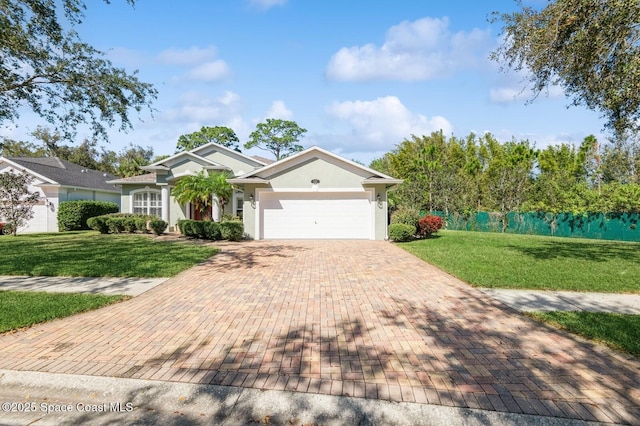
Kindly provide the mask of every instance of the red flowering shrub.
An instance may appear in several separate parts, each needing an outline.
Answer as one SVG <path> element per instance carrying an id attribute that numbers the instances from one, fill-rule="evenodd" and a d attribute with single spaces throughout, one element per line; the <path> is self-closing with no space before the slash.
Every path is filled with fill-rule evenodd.
<path id="1" fill-rule="evenodd" d="M 420 231 L 420 235 L 427 238 L 433 234 L 434 234 L 443 227 L 443 221 L 441 217 L 437 216 L 426 216 L 422 218 L 418 221 Z"/>

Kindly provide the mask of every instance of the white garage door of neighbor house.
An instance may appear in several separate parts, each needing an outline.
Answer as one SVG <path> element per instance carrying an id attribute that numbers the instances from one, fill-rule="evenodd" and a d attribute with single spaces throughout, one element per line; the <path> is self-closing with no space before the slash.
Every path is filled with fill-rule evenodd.
<path id="1" fill-rule="evenodd" d="M 373 239 L 373 215 L 370 194 L 365 192 L 353 193 L 324 193 L 320 192 L 304 193 L 281 193 L 275 192 L 260 194 L 260 212 L 261 238 L 266 239 Z"/>

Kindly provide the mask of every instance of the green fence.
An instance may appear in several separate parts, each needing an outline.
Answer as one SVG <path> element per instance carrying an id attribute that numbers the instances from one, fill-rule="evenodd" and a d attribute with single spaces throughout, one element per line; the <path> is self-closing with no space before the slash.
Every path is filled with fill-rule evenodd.
<path id="1" fill-rule="evenodd" d="M 553 214 L 531 212 L 533 213 L 509 213 L 506 218 L 506 224 L 505 232 L 509 233 L 598 239 L 640 242 L 640 215 L 623 213 L 619 214 L 611 214 L 593 213 L 581 215 L 575 215 L 568 213 Z M 462 215 L 457 213 L 446 215 L 441 212 L 437 212 L 446 222 L 446 229 L 488 232 L 503 232 L 503 222 L 499 213 L 481 212 L 469 215 Z"/>

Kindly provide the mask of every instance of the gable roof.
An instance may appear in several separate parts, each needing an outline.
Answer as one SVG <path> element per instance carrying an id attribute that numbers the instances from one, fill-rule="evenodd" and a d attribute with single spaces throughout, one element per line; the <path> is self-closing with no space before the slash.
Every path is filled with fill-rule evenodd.
<path id="1" fill-rule="evenodd" d="M 97 170 L 89 169 L 68 161 L 55 157 L 1 157 L 1 159 L 15 167 L 29 171 L 51 184 L 69 187 L 74 187 L 115 192 L 119 191 L 111 184 L 107 183 L 108 180 L 112 180 L 117 178 L 117 176 Z"/>
<path id="2" fill-rule="evenodd" d="M 165 164 L 174 162 L 182 157 L 190 158 L 201 164 L 208 164 L 215 167 L 225 167 L 215 162 L 196 154 L 191 151 L 183 151 L 149 165 L 140 167 L 143 170 L 168 170 L 171 168 Z"/>
<path id="3" fill-rule="evenodd" d="M 354 162 L 338 155 L 316 146 L 312 147 L 258 169 L 252 171 L 233 179 L 227 180 L 231 183 L 248 183 L 256 181 L 256 179 L 263 179 L 269 176 L 268 171 L 285 170 L 298 164 L 308 158 L 318 157 L 320 155 L 325 155 L 349 166 L 360 170 L 369 176 L 364 179 L 363 183 L 375 183 L 398 184 L 403 182 L 403 180 L 397 179 Z"/>
<path id="4" fill-rule="evenodd" d="M 244 154 L 216 143 L 211 142 L 188 151 L 183 151 L 166 158 L 153 163 L 147 166 L 141 167 L 144 170 L 149 170 L 168 169 L 165 165 L 165 163 L 172 162 L 178 158 L 186 156 L 207 163 L 209 163 L 213 166 L 226 167 L 201 156 L 200 154 L 210 148 L 214 148 L 217 150 L 233 156 L 241 157 L 254 163 L 258 166 L 269 164 L 260 158 L 250 157 Z"/>
<path id="5" fill-rule="evenodd" d="M 238 156 L 240 157 L 258 164 L 259 166 L 267 164 L 259 158 L 251 157 L 247 155 L 224 146 L 213 142 L 211 142 L 204 145 L 198 147 L 192 150 L 193 153 L 198 154 L 203 151 L 205 151 L 211 147 L 215 147 L 219 151 L 224 152 L 233 156 Z"/>

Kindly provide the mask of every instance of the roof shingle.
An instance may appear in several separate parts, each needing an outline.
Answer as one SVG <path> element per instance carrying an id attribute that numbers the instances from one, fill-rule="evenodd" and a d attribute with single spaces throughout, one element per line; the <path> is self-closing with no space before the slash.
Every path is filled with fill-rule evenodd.
<path id="1" fill-rule="evenodd" d="M 19 165 L 51 180 L 63 186 L 69 186 L 82 188 L 102 190 L 114 192 L 118 192 L 118 189 L 112 184 L 107 183 L 108 180 L 112 180 L 117 178 L 117 176 L 100 171 L 87 168 L 56 157 L 5 157 L 9 160 Z"/>

